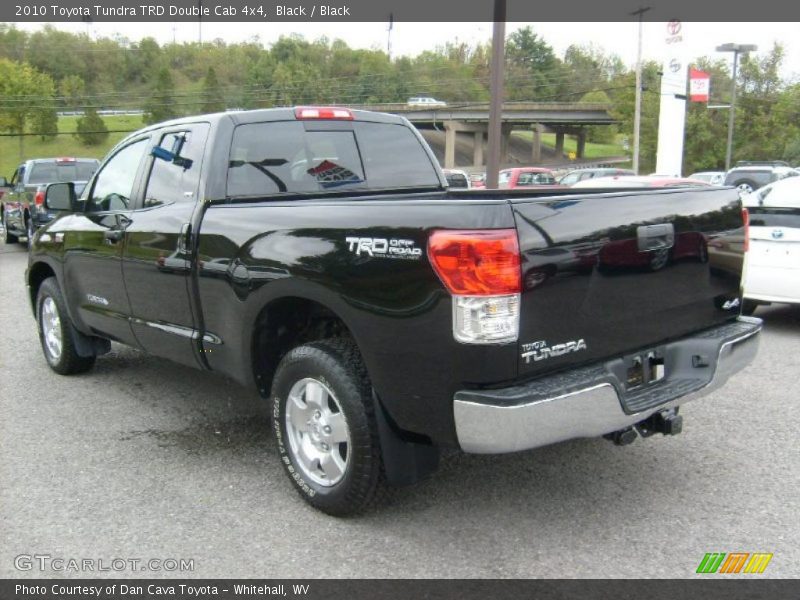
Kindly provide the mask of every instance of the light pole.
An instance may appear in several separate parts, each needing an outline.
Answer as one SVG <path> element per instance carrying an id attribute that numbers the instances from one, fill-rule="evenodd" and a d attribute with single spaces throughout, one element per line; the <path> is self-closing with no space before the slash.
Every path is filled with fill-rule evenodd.
<path id="1" fill-rule="evenodd" d="M 651 9 L 651 7 L 641 7 L 636 11 L 629 13 L 633 16 L 638 16 L 638 40 L 637 57 L 635 73 L 636 81 L 634 121 L 632 169 L 638 176 L 639 170 L 640 136 L 641 111 L 642 93 L 641 76 L 642 66 L 641 62 L 642 46 L 642 30 L 643 14 Z"/>
<path id="2" fill-rule="evenodd" d="M 499 184 L 499 171 L 502 154 L 502 117 L 504 74 L 504 57 L 506 10 L 506 0 L 494 0 L 493 23 L 493 35 L 490 80 L 490 110 L 488 126 L 487 144 L 486 189 L 497 189 Z"/>
<path id="3" fill-rule="evenodd" d="M 752 44 L 742 44 L 726 43 L 716 47 L 717 52 L 733 52 L 734 56 L 733 60 L 731 96 L 726 153 L 725 166 L 725 171 L 729 170 L 731 165 L 735 110 L 736 94 L 737 76 L 738 58 L 739 54 L 757 50 L 757 46 Z"/>

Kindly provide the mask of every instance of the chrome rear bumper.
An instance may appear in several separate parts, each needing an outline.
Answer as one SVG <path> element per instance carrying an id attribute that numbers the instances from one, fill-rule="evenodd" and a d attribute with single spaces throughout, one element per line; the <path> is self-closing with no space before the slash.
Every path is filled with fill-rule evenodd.
<path id="1" fill-rule="evenodd" d="M 466 453 L 506 453 L 534 448 L 574 438 L 596 437 L 635 425 L 658 411 L 675 407 L 713 392 L 754 359 L 758 348 L 761 319 L 741 316 L 738 321 L 661 346 L 660 350 L 668 357 L 664 379 L 631 392 L 626 392 L 624 383 L 619 376 L 622 359 L 542 378 L 526 384 L 498 390 L 460 391 L 454 396 L 454 417 L 459 444 Z"/>

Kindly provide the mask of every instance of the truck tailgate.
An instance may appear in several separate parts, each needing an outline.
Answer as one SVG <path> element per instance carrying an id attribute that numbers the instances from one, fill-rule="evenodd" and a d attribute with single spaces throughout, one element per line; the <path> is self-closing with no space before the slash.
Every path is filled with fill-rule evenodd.
<path id="1" fill-rule="evenodd" d="M 570 366 L 642 350 L 738 317 L 743 251 L 743 218 L 736 190 L 724 188 L 686 188 L 510 200 L 519 235 L 523 284 L 519 341 L 519 375 L 524 376 L 558 370 Z"/>

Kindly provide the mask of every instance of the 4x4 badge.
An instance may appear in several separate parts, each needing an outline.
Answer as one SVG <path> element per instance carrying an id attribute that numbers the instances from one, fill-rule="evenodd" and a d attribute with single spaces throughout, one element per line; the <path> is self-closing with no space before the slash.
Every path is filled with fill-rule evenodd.
<path id="1" fill-rule="evenodd" d="M 780 229 L 775 229 L 771 232 L 771 236 L 775 239 L 779 239 L 783 237 L 784 235 L 783 231 Z"/>

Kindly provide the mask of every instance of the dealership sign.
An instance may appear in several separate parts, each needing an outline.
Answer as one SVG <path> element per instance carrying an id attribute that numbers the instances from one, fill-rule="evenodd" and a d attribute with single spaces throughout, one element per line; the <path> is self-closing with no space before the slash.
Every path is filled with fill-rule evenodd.
<path id="1" fill-rule="evenodd" d="M 710 74 L 693 68 L 690 68 L 690 83 L 689 87 L 690 93 L 690 100 L 693 102 L 708 102 L 710 93 Z"/>

